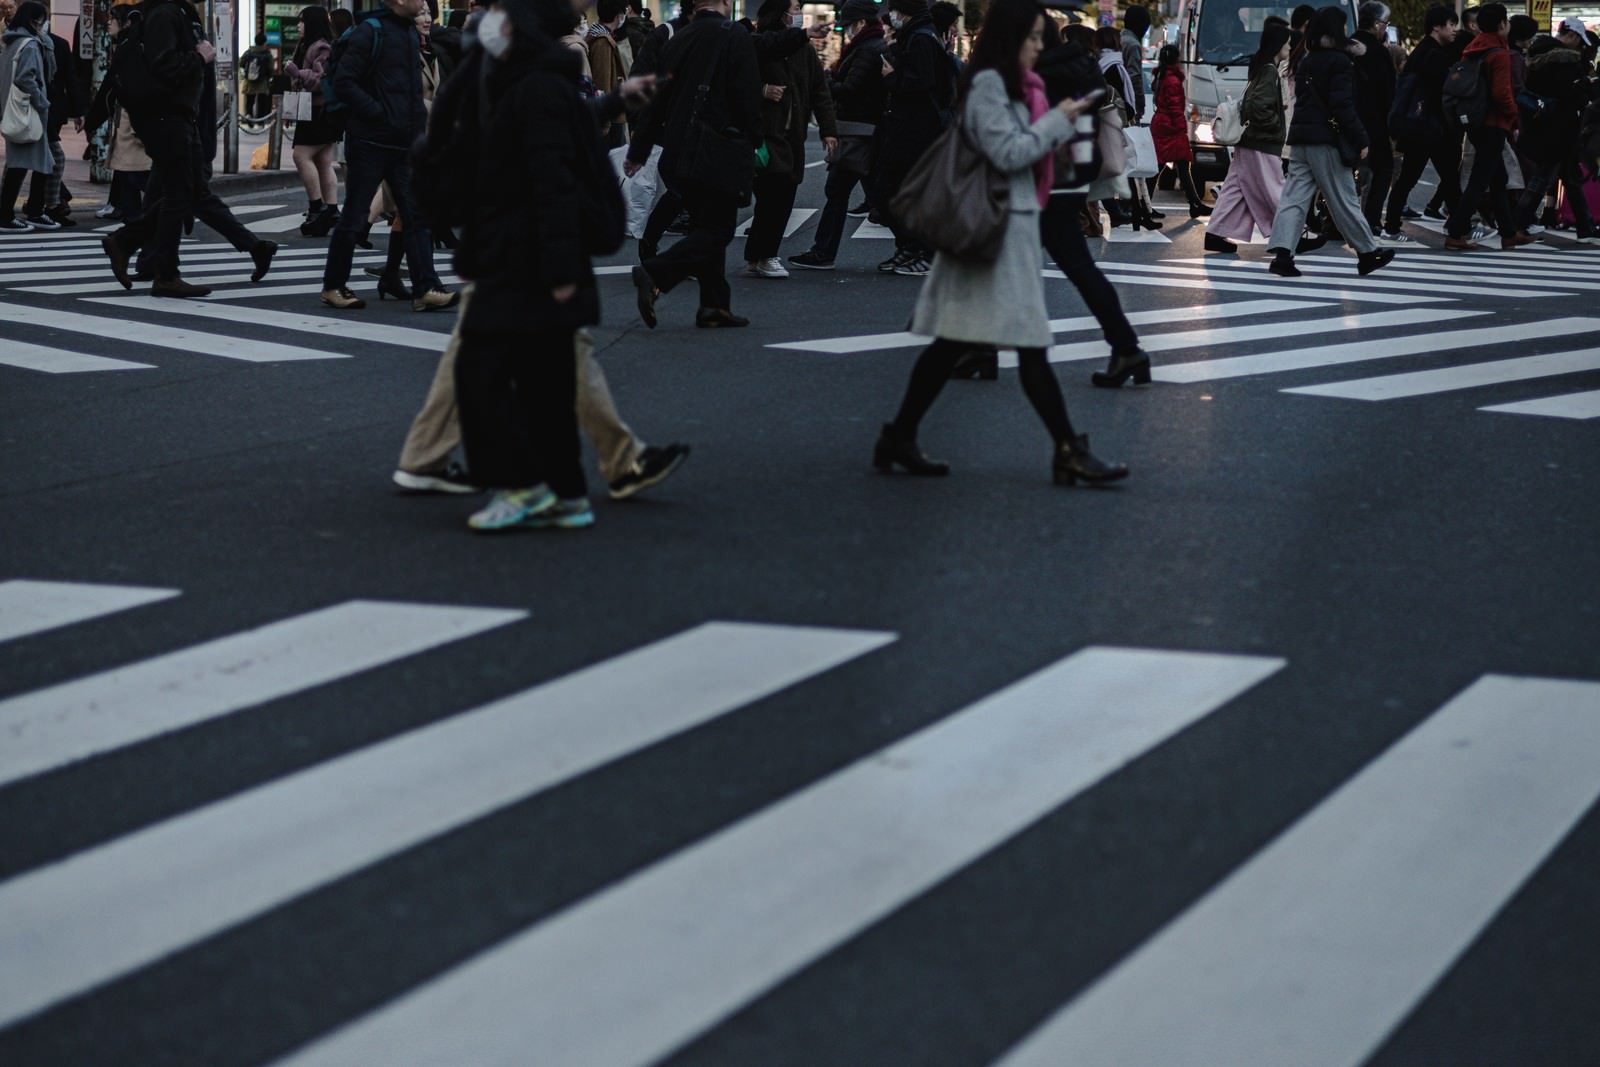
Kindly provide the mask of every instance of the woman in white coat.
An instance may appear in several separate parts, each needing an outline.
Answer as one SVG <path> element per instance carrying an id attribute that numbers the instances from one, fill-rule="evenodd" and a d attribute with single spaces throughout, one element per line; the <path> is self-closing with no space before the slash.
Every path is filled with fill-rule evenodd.
<path id="1" fill-rule="evenodd" d="M 53 46 L 45 29 L 49 15 L 43 4 L 31 0 L 19 6 L 3 37 L 4 51 L 0 53 L 0 108 L 4 105 L 13 88 L 20 90 L 29 100 L 42 128 L 51 108 L 46 89 L 53 77 L 55 64 Z M 4 176 L 0 183 L 0 233 L 30 232 L 32 228 L 27 222 L 16 218 L 14 205 L 28 171 L 51 174 L 55 163 L 42 131 L 40 136 L 30 141 L 5 140 Z"/>
<path id="2" fill-rule="evenodd" d="M 988 13 L 967 70 L 961 121 L 976 147 L 1009 179 L 1010 211 L 1001 253 L 993 264 L 938 256 L 920 294 L 913 318 L 912 331 L 937 338 L 916 361 L 898 415 L 884 427 L 875 449 L 874 465 L 885 472 L 897 465 L 913 475 L 946 475 L 950 467 L 923 455 L 916 443 L 918 425 L 938 396 L 959 357 L 975 345 L 1017 348 L 1022 389 L 1054 440 L 1053 477 L 1056 484 L 1101 483 L 1126 477 L 1127 467 L 1103 462 L 1089 451 L 1088 439 L 1073 430 L 1060 388 L 1045 354 L 1053 338 L 1044 298 L 1038 216 L 1053 183 L 1053 152 L 1073 136 L 1073 117 L 1089 103 L 1070 99 L 1051 109 L 1042 82 L 1032 69 L 1042 49 L 1043 10 L 1035 0 L 995 0 Z"/>

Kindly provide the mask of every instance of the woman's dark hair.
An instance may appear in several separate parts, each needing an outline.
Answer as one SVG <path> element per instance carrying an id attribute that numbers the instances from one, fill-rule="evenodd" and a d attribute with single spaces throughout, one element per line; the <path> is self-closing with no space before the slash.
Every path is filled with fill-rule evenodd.
<path id="1" fill-rule="evenodd" d="M 297 63 L 302 62 L 311 45 L 321 40 L 331 41 L 334 37 L 328 10 L 317 6 L 309 6 L 301 10 L 299 17 L 304 26 L 304 33 L 296 47 L 293 58 Z"/>
<path id="2" fill-rule="evenodd" d="M 757 31 L 764 33 L 784 29 L 783 20 L 790 8 L 790 0 L 763 0 L 757 12 L 756 23 Z"/>
<path id="3" fill-rule="evenodd" d="M 1307 29 L 1306 42 L 1309 49 L 1321 49 L 1328 46 L 1341 51 L 1347 46 L 1348 17 L 1345 9 L 1337 6 L 1327 6 L 1317 10 Z M 1325 38 L 1331 43 L 1326 46 L 1322 43 Z"/>
<path id="4" fill-rule="evenodd" d="M 1252 76 L 1262 64 L 1275 63 L 1278 53 L 1290 39 L 1291 32 L 1287 26 L 1277 23 L 1270 23 L 1263 28 L 1258 48 L 1250 63 L 1250 72 Z"/>
<path id="5" fill-rule="evenodd" d="M 1291 14 L 1290 21 L 1291 30 L 1303 30 L 1315 14 L 1315 8 L 1308 4 L 1301 4 L 1295 8 Z"/>
<path id="6" fill-rule="evenodd" d="M 1113 27 L 1103 26 L 1095 30 L 1095 38 L 1098 49 L 1121 52 L 1121 33 Z"/>
<path id="7" fill-rule="evenodd" d="M 354 24 L 354 15 L 351 10 L 344 8 L 338 8 L 331 11 L 329 16 L 332 29 L 335 38 L 342 36 L 344 32 L 352 28 Z"/>
<path id="8" fill-rule="evenodd" d="M 1063 40 L 1067 43 L 1076 45 L 1091 55 L 1097 50 L 1095 29 L 1085 24 L 1079 23 L 1070 23 L 1061 31 Z"/>
<path id="9" fill-rule="evenodd" d="M 1162 46 L 1158 53 L 1157 72 L 1158 79 L 1165 72 L 1166 68 L 1179 66 L 1180 60 L 1179 49 L 1174 45 L 1168 44 Z"/>
<path id="10" fill-rule="evenodd" d="M 1044 22 L 1042 34 L 1043 50 L 1048 51 L 1061 46 L 1064 41 L 1059 24 L 1047 14 Z"/>
<path id="11" fill-rule="evenodd" d="M 994 0 L 985 17 L 982 30 L 972 50 L 962 84 L 962 97 L 966 94 L 974 76 L 984 70 L 995 70 L 1000 76 L 1011 99 L 1023 98 L 1022 75 L 1019 58 L 1023 45 L 1031 35 L 1038 20 L 1044 17 L 1044 10 L 1036 0 Z"/>
<path id="12" fill-rule="evenodd" d="M 35 23 L 48 19 L 48 10 L 45 5 L 34 0 L 27 0 L 18 6 L 15 13 L 10 21 L 9 26 L 20 26 L 32 32 Z"/>

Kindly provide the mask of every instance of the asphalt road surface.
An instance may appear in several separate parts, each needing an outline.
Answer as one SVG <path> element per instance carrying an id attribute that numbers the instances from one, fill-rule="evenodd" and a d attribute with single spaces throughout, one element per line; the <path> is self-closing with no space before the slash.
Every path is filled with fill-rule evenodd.
<path id="1" fill-rule="evenodd" d="M 681 471 L 630 502 L 610 502 L 595 475 L 593 530 L 473 536 L 463 521 L 481 499 L 402 495 L 388 482 L 405 430 L 429 383 L 452 318 L 388 302 L 340 315 L 316 301 L 324 244 L 297 235 L 299 196 L 279 192 L 236 204 L 286 246 L 265 283 L 207 230 L 184 246 L 185 274 L 218 287 L 209 301 L 154 301 L 114 285 L 91 229 L 9 239 L 0 252 L 0 794 L 0 1061 L 8 1065 L 719 1065 L 1029 1067 L 1587 1067 L 1600 1059 L 1600 340 L 1600 252 L 1554 238 L 1519 253 L 1446 256 L 1434 231 L 1367 280 L 1344 249 L 1303 256 L 1299 283 L 1268 276 L 1260 244 L 1201 261 L 1202 224 L 1170 204 L 1166 229 L 1134 243 L 1122 229 L 1100 254 L 1157 365 L 1152 387 L 1104 392 L 1087 384 L 1107 350 L 1067 281 L 1045 280 L 1070 413 L 1101 456 L 1130 464 L 1129 480 L 1102 491 L 1052 487 L 1049 443 L 1007 367 L 997 382 L 953 381 L 922 429 L 923 447 L 954 465 L 943 481 L 878 475 L 868 462 L 918 349 L 903 331 L 920 282 L 874 271 L 893 243 L 851 219 L 836 272 L 732 282 L 748 330 L 696 331 L 692 285 L 663 299 L 656 331 L 636 322 L 624 253 L 607 261 L 598 353 L 625 417 L 648 442 L 693 445 Z M 808 248 L 823 171 L 811 169 L 784 254 Z"/>

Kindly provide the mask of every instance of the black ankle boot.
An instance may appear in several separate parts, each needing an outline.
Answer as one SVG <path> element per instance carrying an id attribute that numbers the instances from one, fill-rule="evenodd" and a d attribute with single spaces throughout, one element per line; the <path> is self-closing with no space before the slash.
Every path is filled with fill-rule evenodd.
<path id="1" fill-rule="evenodd" d="M 1190 218 L 1196 218 L 1212 215 L 1212 208 L 1202 202 L 1191 202 L 1189 209 Z"/>
<path id="2" fill-rule="evenodd" d="M 1087 435 L 1079 435 L 1057 444 L 1054 454 L 1052 472 L 1054 484 L 1072 486 L 1080 479 L 1091 485 L 1102 484 L 1125 478 L 1129 472 L 1125 465 L 1108 463 L 1098 458 L 1090 451 Z"/>
<path id="3" fill-rule="evenodd" d="M 1147 385 L 1151 380 L 1150 361 L 1148 355 L 1136 347 L 1133 351 L 1112 354 L 1105 370 L 1094 372 L 1091 377 L 1092 385 L 1105 388 L 1119 388 L 1130 376 L 1137 385 Z"/>
<path id="4" fill-rule="evenodd" d="M 1280 249 L 1276 253 L 1269 267 L 1269 271 L 1275 275 L 1288 278 L 1301 277 L 1302 274 L 1295 265 L 1292 253 L 1286 250 Z"/>
<path id="5" fill-rule="evenodd" d="M 959 357 L 950 374 L 950 379 L 976 379 L 992 381 L 998 379 L 998 352 L 987 348 L 974 348 L 966 351 Z"/>
<path id="6" fill-rule="evenodd" d="M 1217 235 L 1207 233 L 1203 240 L 1204 251 L 1228 254 L 1235 254 L 1237 250 L 1237 244 Z"/>
<path id="7" fill-rule="evenodd" d="M 912 475 L 927 476 L 946 476 L 949 472 L 949 465 L 944 462 L 930 459 L 919 450 L 914 437 L 907 438 L 899 434 L 891 424 L 885 424 L 874 449 L 873 465 L 880 471 L 889 472 L 896 464 Z"/>

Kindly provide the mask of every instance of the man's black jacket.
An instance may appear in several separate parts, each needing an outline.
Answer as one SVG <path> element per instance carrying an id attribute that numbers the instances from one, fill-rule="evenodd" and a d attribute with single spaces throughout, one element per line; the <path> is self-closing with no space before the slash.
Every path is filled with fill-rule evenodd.
<path id="1" fill-rule="evenodd" d="M 420 39 L 412 21 L 399 16 L 387 8 L 358 22 L 344 45 L 334 73 L 333 92 L 345 104 L 346 130 L 350 138 L 388 147 L 409 148 L 426 126 L 421 75 Z M 376 17 L 377 29 L 369 21 Z"/>

